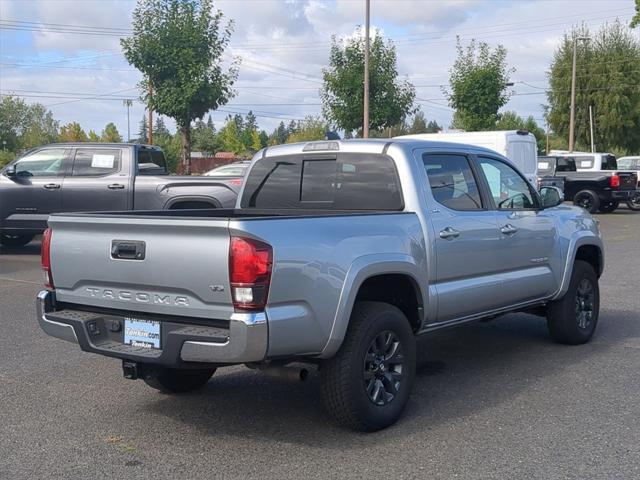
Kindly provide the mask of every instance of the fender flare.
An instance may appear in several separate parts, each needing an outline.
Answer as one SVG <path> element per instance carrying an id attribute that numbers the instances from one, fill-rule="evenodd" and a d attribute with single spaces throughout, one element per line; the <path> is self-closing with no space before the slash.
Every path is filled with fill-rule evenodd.
<path id="1" fill-rule="evenodd" d="M 331 358 L 339 349 L 344 339 L 357 294 L 363 283 L 368 279 L 377 275 L 394 274 L 400 274 L 409 276 L 415 285 L 419 296 L 418 300 L 425 312 L 428 300 L 427 291 L 421 284 L 421 270 L 412 257 L 405 254 L 389 253 L 387 254 L 371 254 L 358 257 L 352 262 L 347 272 L 340 295 L 329 338 L 322 350 L 319 358 Z"/>
<path id="2" fill-rule="evenodd" d="M 564 271 L 558 292 L 550 300 L 556 300 L 563 297 L 567 291 L 571 280 L 573 267 L 577 254 L 578 249 L 583 246 L 592 246 L 597 247 L 600 253 L 601 264 L 600 268 L 601 272 L 596 272 L 599 277 L 604 269 L 605 261 L 603 244 L 601 238 L 588 231 L 578 231 L 573 234 L 570 240 L 566 256 Z"/>

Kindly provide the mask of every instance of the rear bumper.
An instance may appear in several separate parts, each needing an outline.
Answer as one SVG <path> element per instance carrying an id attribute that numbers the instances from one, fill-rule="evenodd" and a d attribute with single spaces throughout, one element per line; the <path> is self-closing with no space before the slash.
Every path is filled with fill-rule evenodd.
<path id="1" fill-rule="evenodd" d="M 611 196 L 613 199 L 620 200 L 629 200 L 634 196 L 637 191 L 638 190 L 626 190 L 618 191 L 612 190 L 611 192 Z"/>
<path id="2" fill-rule="evenodd" d="M 51 336 L 78 344 L 82 350 L 131 361 L 163 365 L 169 367 L 178 367 L 189 363 L 230 364 L 257 362 L 265 359 L 268 342 L 268 325 L 265 313 L 234 313 L 227 328 L 212 327 L 175 321 L 171 316 L 160 320 L 161 326 L 162 350 L 147 349 L 123 344 L 122 317 L 111 313 L 107 314 L 68 309 L 56 309 L 55 294 L 49 291 L 40 291 L 36 299 L 38 321 L 43 331 Z"/>

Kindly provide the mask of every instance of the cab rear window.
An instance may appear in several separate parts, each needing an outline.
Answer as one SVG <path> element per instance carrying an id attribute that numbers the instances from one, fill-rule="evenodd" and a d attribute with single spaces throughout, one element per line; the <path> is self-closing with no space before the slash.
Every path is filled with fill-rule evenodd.
<path id="1" fill-rule="evenodd" d="M 333 155 L 310 155 L 270 157 L 259 160 L 249 172 L 241 202 L 241 208 L 277 209 L 381 210 L 388 211 L 403 210 L 401 189 L 395 166 L 391 158 L 385 155 L 356 153 L 340 153 Z"/>

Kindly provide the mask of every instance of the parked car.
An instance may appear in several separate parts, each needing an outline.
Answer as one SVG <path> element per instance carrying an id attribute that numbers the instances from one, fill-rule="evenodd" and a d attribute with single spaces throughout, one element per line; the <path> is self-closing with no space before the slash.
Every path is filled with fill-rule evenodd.
<path id="1" fill-rule="evenodd" d="M 515 311 L 525 311 L 546 316 L 551 337 L 564 344 L 581 344 L 590 340 L 598 323 L 599 301 L 598 280 L 604 269 L 603 245 L 596 222 L 584 209 L 562 205 L 558 189 L 543 186 L 540 195 L 510 160 L 485 148 L 411 139 L 324 141 L 270 147 L 255 154 L 234 210 L 124 212 L 51 215 L 42 247 L 46 287 L 37 297 L 39 323 L 47 334 L 79 344 L 82 350 L 122 360 L 124 377 L 143 380 L 151 387 L 174 394 L 202 387 L 220 366 L 239 364 L 300 378 L 306 375 L 299 362 L 320 365 L 320 392 L 328 411 L 338 422 L 356 430 L 372 431 L 391 425 L 400 417 L 411 392 L 415 374 L 417 336 Z"/>
<path id="2" fill-rule="evenodd" d="M 557 156 L 570 156 L 575 160 L 576 166 L 578 171 L 591 171 L 614 170 L 618 169 L 616 158 L 613 154 L 604 152 L 578 152 L 574 151 L 570 152 L 565 150 L 551 150 L 548 155 Z"/>
<path id="3" fill-rule="evenodd" d="M 203 174 L 206 176 L 225 176 L 223 177 L 231 176 L 241 178 L 243 177 L 251 162 L 249 160 L 245 161 L 241 161 L 232 163 L 232 164 L 220 166 L 209 171 Z"/>
<path id="4" fill-rule="evenodd" d="M 620 202 L 630 202 L 637 193 L 637 176 L 635 172 L 609 171 L 575 171 L 576 163 L 575 158 L 568 156 L 542 156 L 538 158 L 539 186 L 555 186 L 563 191 L 565 200 L 572 201 L 577 205 L 592 213 L 600 212 L 609 213 L 618 208 Z"/>
<path id="5" fill-rule="evenodd" d="M 622 157 L 617 160 L 618 166 L 621 170 L 634 171 L 638 177 L 638 192 L 628 201 L 626 203 L 629 209 L 636 211 L 640 211 L 640 156 L 625 156 L 627 157 Z"/>
<path id="6" fill-rule="evenodd" d="M 640 187 L 640 156 L 625 156 L 617 159 L 617 165 L 620 170 L 635 171 L 637 175 L 639 180 L 638 187 Z"/>
<path id="7" fill-rule="evenodd" d="M 0 170 L 0 244 L 7 246 L 19 246 L 27 244 L 35 235 L 44 232 L 49 214 L 57 212 L 122 210 L 217 208 L 228 208 L 234 206 L 241 181 L 237 179 L 198 177 L 193 176 L 185 177 L 169 175 L 164 154 L 160 148 L 146 145 L 113 143 L 67 143 L 47 145 L 33 150 Z"/>
<path id="8" fill-rule="evenodd" d="M 395 138 L 410 138 L 426 140 L 458 143 L 478 146 L 488 148 L 499 153 L 513 162 L 534 186 L 536 185 L 537 177 L 537 143 L 534 135 L 526 130 L 510 130 L 508 131 L 464 132 L 455 132 L 424 134 L 405 135 Z"/>

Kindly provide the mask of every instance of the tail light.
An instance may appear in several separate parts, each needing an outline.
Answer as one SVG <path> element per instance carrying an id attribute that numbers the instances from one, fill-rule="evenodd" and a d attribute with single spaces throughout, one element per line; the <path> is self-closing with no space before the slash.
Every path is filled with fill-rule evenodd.
<path id="1" fill-rule="evenodd" d="M 54 286 L 51 268 L 50 251 L 51 242 L 52 236 L 52 230 L 49 228 L 47 228 L 44 233 L 42 238 L 41 249 L 41 263 L 44 274 L 44 287 L 49 290 L 54 290 Z"/>
<path id="2" fill-rule="evenodd" d="M 619 175 L 615 174 L 613 174 L 610 178 L 610 184 L 611 188 L 618 188 L 620 185 L 620 179 Z"/>
<path id="3" fill-rule="evenodd" d="M 265 308 L 270 284 L 273 259 L 272 247 L 265 243 L 254 239 L 241 237 L 231 237 L 229 260 L 230 283 L 234 309 L 245 311 L 260 311 Z"/>

